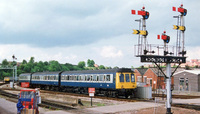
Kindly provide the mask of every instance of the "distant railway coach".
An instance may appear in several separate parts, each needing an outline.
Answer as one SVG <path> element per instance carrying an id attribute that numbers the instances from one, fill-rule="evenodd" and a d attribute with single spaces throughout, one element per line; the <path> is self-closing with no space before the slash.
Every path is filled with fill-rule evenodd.
<path id="1" fill-rule="evenodd" d="M 92 70 L 74 71 L 54 72 L 39 72 L 31 74 L 22 74 L 19 76 L 24 76 L 18 81 L 24 81 L 23 79 L 27 76 L 28 78 L 25 79 L 29 79 L 29 75 L 30 75 L 30 79 L 26 81 L 28 81 L 32 87 L 39 87 L 42 89 L 56 90 L 65 91 L 76 92 L 83 93 L 87 93 L 89 87 L 92 87 L 96 89 L 96 94 L 103 94 L 107 96 L 114 96 L 123 95 L 127 97 L 134 94 L 134 89 L 136 88 L 136 84 L 134 72 L 130 69 L 127 69 L 123 68 L 121 69 L 116 69 L 96 70 Z"/>

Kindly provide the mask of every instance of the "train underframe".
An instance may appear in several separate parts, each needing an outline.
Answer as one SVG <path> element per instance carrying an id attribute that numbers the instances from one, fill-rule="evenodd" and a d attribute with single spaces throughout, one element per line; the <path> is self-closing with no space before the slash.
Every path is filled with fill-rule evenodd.
<path id="1" fill-rule="evenodd" d="M 133 98 L 135 94 L 135 89 L 109 89 L 99 88 L 95 88 L 95 95 L 98 95 L 110 97 L 119 97 L 119 96 L 121 97 L 122 96 L 126 98 Z M 61 87 L 57 86 L 47 85 L 31 84 L 31 87 L 34 88 L 40 88 L 42 90 L 58 91 L 63 92 L 68 92 L 75 93 L 84 94 L 88 94 L 88 87 L 82 87 L 66 86 L 59 86 Z"/>

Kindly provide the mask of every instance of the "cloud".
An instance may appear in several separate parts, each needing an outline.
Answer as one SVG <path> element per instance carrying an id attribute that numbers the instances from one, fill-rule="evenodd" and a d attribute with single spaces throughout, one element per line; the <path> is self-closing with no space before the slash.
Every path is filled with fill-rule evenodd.
<path id="1" fill-rule="evenodd" d="M 39 2 L 36 2 L 32 0 L 26 1 L 20 0 L 22 1 L 12 2 L 2 1 L 0 6 L 0 16 L 2 17 L 0 20 L 0 37 L 3 38 L 0 43 L 5 44 L 26 44 L 37 47 L 48 47 L 63 46 L 67 47 L 75 45 L 87 45 L 95 42 L 102 39 L 102 37 L 109 37 L 118 35 L 122 33 L 125 29 L 119 30 L 127 25 L 122 24 L 121 16 L 122 14 L 118 8 L 121 7 L 121 8 L 125 7 L 125 4 L 120 4 L 124 2 L 102 1 L 90 1 L 86 0 L 82 1 L 78 0 L 73 1 L 73 2 L 69 0 L 56 2 L 52 0 L 48 1 L 44 0 Z M 110 6 L 110 2 L 113 2 Z"/>
<path id="2" fill-rule="evenodd" d="M 9 61 L 14 53 L 20 62 L 23 59 L 29 60 L 31 56 L 35 57 L 36 61 L 42 60 L 43 61 L 56 60 L 62 63 L 68 63 L 76 64 L 80 61 L 87 61 L 87 59 L 93 59 L 98 64 L 102 64 L 106 66 L 117 66 L 121 67 L 140 66 L 139 58 L 134 57 L 134 50 L 133 46 L 137 43 L 138 36 L 132 34 L 132 29 L 138 29 L 138 23 L 133 20 L 141 18 L 141 16 L 131 14 L 131 9 L 140 10 L 142 6 L 146 6 L 146 10 L 150 12 L 150 16 L 147 22 L 148 37 L 147 39 L 149 44 L 163 44 L 163 40 L 157 40 L 157 35 L 166 30 L 171 39 L 169 45 L 176 45 L 176 32 L 173 27 L 178 21 L 172 17 L 176 15 L 180 14 L 172 11 L 172 6 L 179 7 L 182 1 L 176 0 L 171 1 L 167 0 L 144 0 L 140 1 L 120 0 L 103 0 L 99 1 L 83 0 L 42 0 L 38 1 L 34 0 L 18 0 L 16 1 L 0 0 L 0 40 L 1 38 L 0 47 L 0 59 L 8 58 Z M 198 49 L 200 48 L 193 48 L 195 46 L 199 46 L 200 39 L 198 37 L 199 33 L 198 32 L 199 29 L 197 25 L 200 25 L 199 17 L 194 9 L 198 9 L 200 2 L 199 0 L 188 1 L 182 0 L 184 7 L 188 9 L 188 13 L 185 18 L 186 32 L 185 37 L 186 50 L 189 45 L 191 48 L 188 49 Z M 188 55 L 191 57 L 197 57 L 193 52 L 188 51 Z"/>
<path id="3" fill-rule="evenodd" d="M 100 54 L 102 57 L 107 58 L 116 58 L 124 56 L 123 55 L 122 51 L 121 50 L 117 50 L 115 47 L 111 46 L 104 46 L 101 51 Z"/>

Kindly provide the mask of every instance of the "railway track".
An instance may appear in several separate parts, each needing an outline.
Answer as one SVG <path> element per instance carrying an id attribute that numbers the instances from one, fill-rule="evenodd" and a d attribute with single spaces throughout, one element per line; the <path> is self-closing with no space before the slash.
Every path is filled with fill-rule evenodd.
<path id="1" fill-rule="evenodd" d="M 73 107 L 73 105 L 67 107 L 65 106 L 70 104 L 66 104 L 62 102 L 58 102 L 47 100 L 42 100 L 42 104 L 41 104 L 38 106 L 49 108 L 56 110 L 57 109 L 68 110 L 75 109 L 77 109 Z M 85 97 L 89 98 L 89 96 L 85 94 L 70 93 L 62 92 L 53 91 L 41 90 L 41 93 L 46 93 L 54 95 L 58 94 L 65 95 L 81 97 Z M 116 98 L 101 96 L 95 96 L 95 98 L 105 99 L 110 100 L 122 101 L 131 102 L 137 102 L 141 101 L 148 102 L 153 102 L 149 100 L 130 99 L 120 98 Z M 198 110 L 198 111 L 200 110 L 200 106 L 198 105 L 187 104 L 183 104 L 173 103 L 172 106 L 174 107 L 178 107 L 182 108 Z M 200 98 L 200 96 L 195 96 L 179 95 L 173 95 L 173 98 L 185 99 Z M 8 93 L 7 91 L 5 96 L 6 96 L 10 98 L 14 97 L 15 98 L 16 98 L 15 102 L 16 101 L 17 102 L 17 95 L 15 94 L 10 94 L 12 93 L 6 94 Z M 18 91 L 20 90 L 12 89 L 3 89 L 6 90 L 14 91 Z M 156 97 L 162 97 L 162 94 L 158 95 L 156 95 Z M 4 90 L 0 90 L 0 94 L 2 94 L 2 91 Z M 153 95 L 154 96 L 155 98 L 155 95 Z M 165 95 L 164 97 L 166 97 Z M 13 99 L 12 101 L 14 101 Z M 4 92 L 3 93 L 4 95 Z"/>
<path id="2" fill-rule="evenodd" d="M 44 93 L 55 95 L 59 95 L 57 94 L 62 95 L 74 96 L 81 97 L 90 98 L 88 94 L 84 94 L 74 93 L 63 92 L 53 91 L 44 90 L 40 90 L 41 94 Z M 99 95 L 95 95 L 94 99 L 95 98 L 110 100 L 120 101 L 133 102 L 145 101 L 146 100 L 132 99 L 127 99 L 124 97 L 120 97 L 116 98 L 112 97 L 107 97 Z M 21 91 L 18 89 L 4 89 L 2 90 L 17 91 Z"/>
<path id="3" fill-rule="evenodd" d="M 191 99 L 200 98 L 200 96 L 196 96 L 186 95 L 172 95 L 172 98 L 181 99 Z M 162 97 L 166 98 L 166 95 L 164 94 L 165 95 L 161 94 L 152 94 L 152 97 Z"/>
<path id="4" fill-rule="evenodd" d="M 54 110 L 60 109 L 63 110 L 73 110 L 71 109 L 75 110 L 77 108 L 72 107 L 75 105 L 71 104 L 73 105 L 69 105 L 69 103 L 60 102 L 56 101 L 54 101 L 43 99 L 41 104 L 38 105 L 41 107 L 50 108 Z M 12 102 L 16 102 L 17 104 L 18 99 L 18 95 L 7 92 L 1 89 L 0 90 L 0 95 L 1 95 L 5 97 L 7 98 L 5 99 L 12 101 Z M 17 91 L 19 90 L 15 90 L 9 89 L 13 91 Z"/>
<path id="5" fill-rule="evenodd" d="M 0 83 L 0 87 L 1 86 L 5 84 L 7 83 Z"/>

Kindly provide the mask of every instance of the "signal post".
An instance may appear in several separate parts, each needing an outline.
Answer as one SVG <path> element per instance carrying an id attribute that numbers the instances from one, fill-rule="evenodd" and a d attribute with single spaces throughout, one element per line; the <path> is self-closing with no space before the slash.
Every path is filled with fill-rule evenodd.
<path id="1" fill-rule="evenodd" d="M 138 39 L 139 37 L 138 43 L 139 44 L 135 45 L 135 55 L 136 57 L 140 57 L 141 62 L 149 62 L 154 63 L 157 67 L 162 73 L 165 76 L 166 80 L 167 99 L 166 104 L 166 112 L 167 114 L 171 114 L 171 105 L 172 101 L 171 92 L 171 78 L 181 63 L 185 63 L 186 61 L 185 53 L 186 55 L 186 53 L 184 45 L 185 45 L 185 35 L 184 35 L 186 28 L 184 25 L 184 16 L 186 16 L 187 12 L 187 10 L 183 8 L 183 5 L 181 5 L 178 9 L 177 11 L 180 12 L 182 14 L 178 16 L 175 17 L 178 17 L 178 23 L 177 25 L 173 25 L 174 27 L 173 29 L 177 30 L 177 37 L 176 46 L 171 46 L 167 44 L 170 42 L 170 36 L 166 35 L 166 31 L 163 32 L 160 38 L 160 35 L 158 35 L 158 39 L 162 39 L 164 43 L 163 45 L 153 44 L 147 44 L 147 37 L 148 33 L 146 30 L 146 19 L 148 19 L 150 13 L 144 10 L 145 8 L 143 7 L 141 11 L 138 11 L 138 15 L 141 15 L 142 17 L 141 22 L 142 20 L 142 30 L 132 30 L 134 31 L 133 34 L 137 34 L 139 35 Z M 163 71 L 159 65 L 158 64 L 160 63 L 166 63 L 166 75 Z M 174 71 L 172 73 L 171 70 L 171 63 L 175 63 L 178 64 L 178 65 Z M 132 14 L 136 14 L 136 10 L 132 10 Z M 176 9 L 175 7 L 172 7 L 173 11 L 176 11 Z M 141 38 L 140 36 L 141 34 L 142 36 Z M 143 41 L 144 39 L 144 43 Z M 181 44 L 182 42 L 182 46 Z"/>

